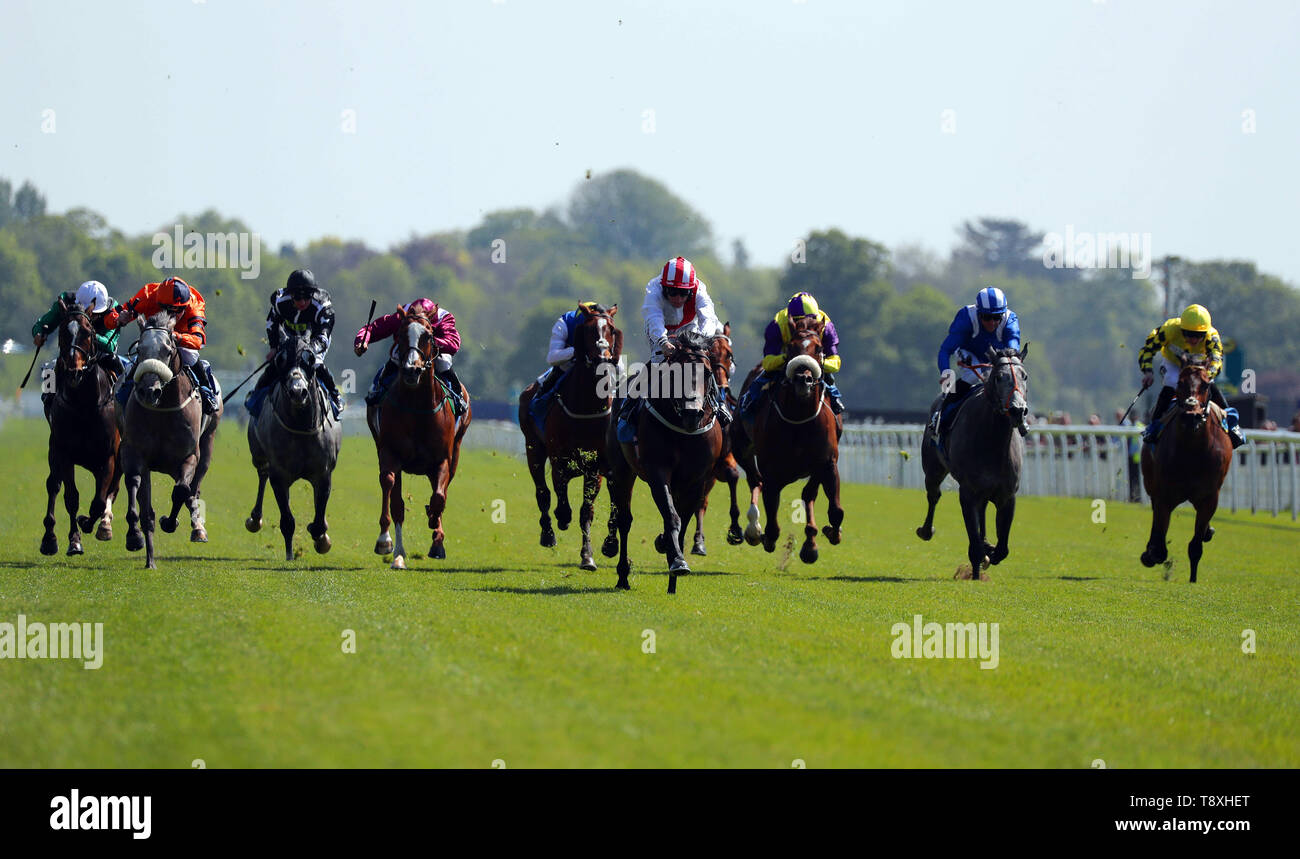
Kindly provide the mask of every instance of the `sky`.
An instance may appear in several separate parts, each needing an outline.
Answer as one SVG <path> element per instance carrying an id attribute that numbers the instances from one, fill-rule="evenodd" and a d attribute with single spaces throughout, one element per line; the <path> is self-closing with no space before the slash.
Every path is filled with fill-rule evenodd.
<path id="1" fill-rule="evenodd" d="M 471 227 L 493 209 L 561 205 L 587 173 L 629 167 L 661 181 L 710 220 L 725 259 L 733 239 L 743 239 L 755 264 L 779 265 L 809 230 L 834 227 L 890 245 L 919 244 L 946 256 L 962 220 L 979 216 L 1014 217 L 1044 232 L 1149 233 L 1152 253 L 1197 259 L 1240 258 L 1300 285 L 1300 244 L 1291 234 L 1300 193 L 1300 3 L 1047 0 L 1040 2 L 848 2 L 777 0 L 738 2 L 456 0 L 452 2 L 301 2 L 0 0 L 0 177 L 37 184 L 54 212 L 85 205 L 129 233 L 148 233 L 208 207 L 241 219 L 273 246 L 331 235 L 385 248 L 416 234 Z"/>

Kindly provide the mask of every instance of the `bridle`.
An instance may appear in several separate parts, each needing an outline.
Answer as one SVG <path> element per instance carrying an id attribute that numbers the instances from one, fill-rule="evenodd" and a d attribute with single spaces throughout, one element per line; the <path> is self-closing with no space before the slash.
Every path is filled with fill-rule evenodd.
<path id="1" fill-rule="evenodd" d="M 676 363 L 682 364 L 683 368 L 698 365 L 702 366 L 705 378 L 713 373 L 712 357 L 705 351 L 689 347 L 679 341 L 675 341 L 678 345 L 672 356 L 665 364 Z M 711 413 L 708 423 L 691 430 L 678 425 L 664 417 L 653 405 L 653 400 L 646 398 L 645 408 L 654 418 L 666 427 L 679 434 L 691 436 L 703 435 L 711 430 L 717 422 L 716 413 Z M 678 418 L 683 417 L 682 401 L 675 397 L 671 401 Z M 708 395 L 701 394 L 706 400 Z M 685 358 L 692 360 L 679 360 Z"/>

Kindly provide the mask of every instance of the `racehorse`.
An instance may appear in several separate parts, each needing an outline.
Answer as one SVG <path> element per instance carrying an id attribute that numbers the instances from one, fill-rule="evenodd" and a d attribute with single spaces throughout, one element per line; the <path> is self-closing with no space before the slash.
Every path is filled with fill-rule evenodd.
<path id="1" fill-rule="evenodd" d="M 48 501 L 40 550 L 43 555 L 53 555 L 59 550 L 54 530 L 54 508 L 60 485 L 64 488 L 65 507 L 70 519 L 67 555 L 82 555 L 81 531 L 89 532 L 100 520 L 94 536 L 100 541 L 112 540 L 112 503 L 118 491 L 121 476 L 118 457 L 120 434 L 116 423 L 113 378 L 102 362 L 103 357 L 90 318 L 82 309 L 75 307 L 64 313 L 59 326 L 59 355 L 55 365 L 55 394 L 45 409 L 50 426 L 48 449 L 49 476 L 46 481 Z M 87 516 L 78 516 L 79 496 L 75 480 L 75 466 L 91 471 L 95 481 L 95 493 Z"/>
<path id="2" fill-rule="evenodd" d="M 1144 444 L 1141 455 L 1144 484 L 1152 503 L 1152 528 L 1147 546 L 1140 559 L 1147 568 L 1167 559 L 1166 537 L 1172 510 L 1184 501 L 1191 501 L 1196 512 L 1193 534 L 1187 550 L 1190 563 L 1190 582 L 1195 584 L 1204 542 L 1209 542 L 1215 532 L 1210 522 L 1217 508 L 1221 487 L 1232 462 L 1231 440 L 1222 425 L 1222 412 L 1208 403 L 1211 383 L 1203 365 L 1190 362 L 1181 368 L 1176 388 L 1176 415 L 1165 422 L 1165 428 L 1155 445 Z"/>
<path id="3" fill-rule="evenodd" d="M 594 517 L 594 503 L 607 467 L 605 439 L 610 421 L 616 378 L 610 371 L 616 367 L 622 352 L 623 334 L 611 321 L 618 308 L 595 305 L 575 329 L 573 366 L 564 379 L 559 382 L 541 434 L 528 411 L 539 385 L 534 381 L 519 396 L 518 422 L 525 439 L 528 464 L 540 513 L 541 546 L 554 547 L 557 540 L 549 516 L 551 494 L 546 484 L 545 465 L 549 458 L 556 497 L 555 520 L 560 530 L 567 530 L 573 514 L 566 495 L 570 479 L 582 475 L 583 487 L 580 522 L 582 534 L 580 569 L 596 571 L 590 540 L 590 527 Z M 608 557 L 617 552 L 616 524 L 612 506 L 603 550 Z"/>
<path id="4" fill-rule="evenodd" d="M 449 395 L 432 367 L 439 352 L 433 341 L 432 323 L 421 310 L 407 310 L 394 337 L 395 353 L 401 355 L 399 380 L 388 389 L 377 414 L 377 426 L 370 427 L 377 446 L 381 490 L 380 535 L 374 547 L 375 554 L 393 554 L 392 569 L 405 569 L 403 534 L 405 508 L 401 481 L 403 472 L 428 476 L 434 492 L 425 513 L 434 537 L 428 555 L 438 560 L 446 557 L 442 516 L 446 506 L 448 486 L 456 472 L 461 442 L 472 419 L 468 391 L 461 385 L 467 409 L 461 421 L 456 420 Z M 396 543 L 389 532 L 390 523 L 396 524 Z"/>
<path id="5" fill-rule="evenodd" d="M 137 352 L 138 361 L 133 370 L 134 387 L 126 407 L 118 412 L 122 432 L 121 455 L 128 497 L 126 548 L 131 552 L 146 548 L 146 569 L 155 569 L 154 544 L 154 511 L 151 494 L 151 472 L 157 471 L 169 475 L 175 482 L 170 513 L 157 521 L 165 533 L 176 531 L 178 511 L 183 503 L 191 511 L 191 542 L 208 542 L 200 498 L 201 484 L 210 464 L 215 434 L 224 409 L 220 402 L 215 414 L 203 415 L 199 392 L 183 369 L 182 356 L 173 333 L 176 317 L 165 310 L 153 315 L 143 324 Z"/>
<path id="6" fill-rule="evenodd" d="M 317 358 L 306 335 L 285 339 L 276 353 L 274 365 L 278 377 L 264 401 L 259 416 L 248 423 L 248 441 L 253 463 L 258 472 L 258 488 L 255 504 L 245 524 L 248 531 L 257 532 L 261 528 L 264 493 L 269 478 L 280 513 L 279 527 L 284 540 L 286 560 L 293 560 L 292 540 L 295 529 L 295 520 L 290 507 L 289 489 L 299 479 L 310 481 L 314 494 L 315 518 L 306 526 L 318 553 L 328 552 L 331 546 L 325 514 L 331 491 L 332 477 L 341 445 L 341 428 L 316 379 Z"/>
<path id="7" fill-rule="evenodd" d="M 619 533 L 618 589 L 629 589 L 628 536 L 632 521 L 631 501 L 637 477 L 647 482 L 662 517 L 663 531 L 656 539 L 656 549 L 666 554 L 669 571 L 668 594 L 675 594 L 677 576 L 691 572 L 682 550 L 691 513 L 699 509 L 723 445 L 723 432 L 708 397 L 708 374 L 712 372 L 708 339 L 692 330 L 669 339 L 673 348 L 662 364 L 652 364 L 645 372 L 657 374 L 644 404 L 637 413 L 636 444 L 621 443 L 617 437 L 617 422 L 611 420 L 607 435 L 610 487 Z"/>
<path id="8" fill-rule="evenodd" d="M 737 487 L 742 472 L 732 450 L 731 433 L 723 431 L 723 448 L 707 484 L 704 501 L 695 514 L 695 529 L 691 553 L 702 556 L 707 554 L 703 523 L 708 506 L 708 496 L 718 479 L 727 483 L 730 493 L 730 524 L 726 537 L 729 544 L 736 545 L 744 541 L 739 524 L 739 509 L 737 501 Z M 734 353 L 731 341 L 731 327 L 728 321 L 723 328 L 723 336 L 710 338 L 709 352 L 714 376 L 718 389 L 726 398 L 728 407 L 734 416 L 738 403 L 730 392 L 730 380 L 734 372 Z"/>
<path id="9" fill-rule="evenodd" d="M 980 580 L 983 567 L 998 564 L 1009 555 L 1008 538 L 1012 524 L 1023 457 L 1027 414 L 1028 376 L 1022 365 L 1028 350 L 1027 343 L 1021 350 L 989 348 L 987 364 L 970 365 L 975 372 L 988 371 L 983 386 L 970 393 L 962 403 L 949 431 L 944 448 L 941 452 L 928 425 L 922 438 L 921 455 L 929 508 L 923 525 L 915 531 L 924 541 L 932 539 L 934 511 L 941 495 L 940 484 L 949 472 L 959 484 L 959 497 L 968 538 L 968 553 L 972 580 Z M 991 501 L 996 507 L 997 546 L 991 546 L 985 539 L 986 510 Z M 938 409 L 941 398 L 931 407 Z"/>
<path id="10" fill-rule="evenodd" d="M 751 435 L 739 420 L 732 425 L 733 448 L 742 454 L 739 460 L 752 493 L 745 538 L 752 546 L 762 542 L 766 552 L 774 552 L 780 532 L 779 521 L 780 493 L 785 486 L 805 477 L 809 478 L 801 493 L 804 510 L 805 538 L 798 555 L 804 563 L 813 564 L 818 558 L 814 504 L 820 487 L 827 497 L 829 523 L 822 531 L 832 545 L 839 545 L 844 512 L 839 498 L 838 441 L 843 427 L 825 396 L 825 387 L 821 382 L 823 357 L 822 344 L 823 325 L 810 318 L 796 320 L 785 356 L 784 378 L 771 387 L 755 411 Z M 761 493 L 767 518 L 766 528 L 759 526 L 758 502 Z M 762 369 L 757 366 L 748 376 L 743 390 L 749 388 Z"/>

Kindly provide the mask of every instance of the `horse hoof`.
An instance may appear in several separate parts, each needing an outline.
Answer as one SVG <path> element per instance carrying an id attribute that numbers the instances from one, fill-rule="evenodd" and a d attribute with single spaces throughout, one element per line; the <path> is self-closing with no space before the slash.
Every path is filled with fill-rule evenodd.
<path id="1" fill-rule="evenodd" d="M 157 569 L 156 562 L 152 561 L 147 561 L 145 567 L 146 570 L 153 570 Z"/>
<path id="2" fill-rule="evenodd" d="M 201 528 L 195 528 L 191 530 L 190 541 L 193 543 L 208 543 L 208 537 L 205 530 Z"/>
<path id="3" fill-rule="evenodd" d="M 775 552 L 776 545 L 776 541 L 772 540 L 770 541 L 765 538 L 763 540 L 763 547 L 766 552 L 771 553 Z"/>
<path id="4" fill-rule="evenodd" d="M 832 545 L 838 545 L 841 540 L 841 530 L 828 525 L 823 527 L 822 531 L 824 535 Z"/>
<path id="5" fill-rule="evenodd" d="M 763 534 L 762 530 L 757 528 L 751 529 L 747 528 L 743 535 L 746 543 L 751 546 L 758 546 L 763 540 Z"/>
<path id="6" fill-rule="evenodd" d="M 598 568 L 596 563 L 592 557 L 589 556 L 582 558 L 579 567 L 581 570 L 591 572 L 596 571 Z"/>
<path id="7" fill-rule="evenodd" d="M 1150 555 L 1149 551 L 1144 551 L 1140 557 L 1140 561 L 1143 565 L 1145 567 L 1149 568 L 1155 566 L 1156 560 Z"/>
<path id="8" fill-rule="evenodd" d="M 1215 534 L 1215 529 L 1211 526 L 1207 526 L 1205 533 L 1203 537 L 1203 542 L 1210 542 Z"/>
<path id="9" fill-rule="evenodd" d="M 139 551 L 144 548 L 144 539 L 143 534 L 139 529 L 128 531 L 125 541 L 126 549 L 131 552 Z"/>
<path id="10" fill-rule="evenodd" d="M 252 533 L 257 533 L 261 528 L 263 523 L 261 517 L 255 520 L 251 516 L 245 519 L 245 524 L 246 530 Z"/>
<path id="11" fill-rule="evenodd" d="M 694 544 L 691 550 L 691 554 L 699 556 L 706 556 L 707 552 L 703 540 Z"/>
<path id="12" fill-rule="evenodd" d="M 89 533 L 94 525 L 94 520 L 92 520 L 87 516 L 78 516 L 77 519 L 78 528 L 83 532 Z"/>
<path id="13" fill-rule="evenodd" d="M 810 564 L 814 563 L 818 560 L 819 554 L 817 549 L 809 545 L 806 545 L 801 548 L 799 555 L 801 561 L 806 564 Z"/>
<path id="14" fill-rule="evenodd" d="M 162 531 L 169 534 L 175 532 L 177 525 L 177 519 L 167 516 L 163 516 L 159 518 L 158 523 Z"/>
<path id="15" fill-rule="evenodd" d="M 79 541 L 70 541 L 66 554 L 69 556 L 83 555 L 84 551 L 82 546 Z"/>
<path id="16" fill-rule="evenodd" d="M 733 545 L 741 545 L 744 541 L 744 536 L 738 527 L 733 527 L 728 530 L 726 537 L 728 544 Z"/>
<path id="17" fill-rule="evenodd" d="M 686 560 L 683 557 L 670 566 L 669 571 L 671 575 L 685 575 L 690 574 L 691 571 Z"/>
<path id="18" fill-rule="evenodd" d="M 601 550 L 603 555 L 608 558 L 613 558 L 618 554 L 619 546 L 617 537 L 611 536 L 606 538 L 602 545 Z"/>
<path id="19" fill-rule="evenodd" d="M 442 560 L 446 558 L 445 546 L 442 544 L 435 544 L 431 546 L 429 553 L 430 558 L 438 560 Z"/>
<path id="20" fill-rule="evenodd" d="M 556 526 L 562 531 L 567 530 L 571 522 L 571 516 L 567 517 L 562 517 L 557 513 L 555 517 Z"/>
<path id="21" fill-rule="evenodd" d="M 657 552 L 661 554 L 666 554 L 666 549 L 662 533 L 655 536 L 654 547 Z"/>
<path id="22" fill-rule="evenodd" d="M 626 578 L 620 578 L 616 585 L 616 589 L 626 590 L 630 590 L 630 584 Z"/>
<path id="23" fill-rule="evenodd" d="M 114 535 L 111 526 L 110 526 L 102 522 L 101 523 L 95 532 L 95 538 L 99 541 L 111 541 Z"/>
<path id="24" fill-rule="evenodd" d="M 389 568 L 396 570 L 402 570 L 406 569 L 404 557 L 399 555 L 394 557 L 392 562 Z"/>
<path id="25" fill-rule="evenodd" d="M 324 554 L 329 552 L 332 546 L 332 542 L 327 534 L 323 534 L 315 539 L 314 543 L 315 551 L 320 554 Z"/>
<path id="26" fill-rule="evenodd" d="M 57 553 L 58 547 L 57 538 L 51 535 L 47 535 L 42 540 L 40 547 L 41 554 L 46 555 L 53 555 Z"/>
<path id="27" fill-rule="evenodd" d="M 394 545 L 391 537 L 382 537 L 376 541 L 374 548 L 374 553 L 378 555 L 386 555 L 392 552 Z"/>
<path id="28" fill-rule="evenodd" d="M 982 559 L 980 565 L 980 571 L 982 572 L 988 569 L 990 565 L 990 559 L 988 555 L 985 555 Z"/>
<path id="29" fill-rule="evenodd" d="M 542 532 L 540 539 L 540 545 L 545 548 L 554 548 L 556 545 L 556 536 L 553 530 L 547 530 Z"/>

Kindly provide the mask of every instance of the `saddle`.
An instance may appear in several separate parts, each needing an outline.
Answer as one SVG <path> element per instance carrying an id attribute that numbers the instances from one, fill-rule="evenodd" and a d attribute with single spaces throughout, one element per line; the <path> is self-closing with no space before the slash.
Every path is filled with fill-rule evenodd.
<path id="1" fill-rule="evenodd" d="M 545 423 L 551 407 L 565 378 L 570 371 L 561 371 L 558 378 L 553 381 L 544 392 L 535 395 L 529 404 L 528 412 L 536 427 L 539 434 L 545 435 Z"/>
<path id="2" fill-rule="evenodd" d="M 1158 428 L 1153 439 L 1157 443 L 1169 427 L 1173 418 L 1179 413 L 1179 405 L 1176 398 L 1161 415 L 1152 417 L 1154 421 L 1158 422 Z M 1210 400 L 1205 408 L 1209 418 L 1217 421 L 1227 432 L 1229 429 L 1227 413 L 1216 403 Z"/>
<path id="3" fill-rule="evenodd" d="M 936 447 L 942 453 L 946 447 L 946 443 L 957 415 L 961 409 L 978 391 L 982 391 L 983 383 L 977 383 L 951 403 L 945 406 L 941 404 L 941 410 L 935 440 Z"/>

